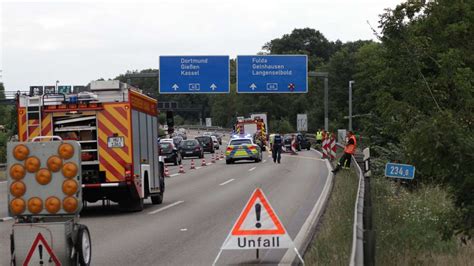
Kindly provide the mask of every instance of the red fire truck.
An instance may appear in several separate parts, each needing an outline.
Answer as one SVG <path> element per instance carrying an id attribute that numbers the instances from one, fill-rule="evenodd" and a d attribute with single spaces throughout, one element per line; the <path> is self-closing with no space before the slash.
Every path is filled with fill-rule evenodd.
<path id="1" fill-rule="evenodd" d="M 127 210 L 138 211 L 143 209 L 143 200 L 150 197 L 153 204 L 162 204 L 165 189 L 163 169 L 163 165 L 158 155 L 158 146 L 157 139 L 158 135 L 157 100 L 145 95 L 138 89 L 116 80 L 109 81 L 92 81 L 85 91 L 73 93 L 57 93 L 37 95 L 33 94 L 17 94 L 18 124 L 18 135 L 20 141 L 27 141 L 39 136 L 58 136 L 66 140 L 77 140 L 81 146 L 83 199 L 88 202 L 95 202 L 99 200 L 110 200 L 119 203 L 120 207 Z"/>

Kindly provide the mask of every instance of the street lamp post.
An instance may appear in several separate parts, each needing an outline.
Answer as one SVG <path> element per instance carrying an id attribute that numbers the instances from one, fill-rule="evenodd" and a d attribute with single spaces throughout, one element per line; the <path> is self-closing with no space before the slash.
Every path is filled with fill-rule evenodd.
<path id="1" fill-rule="evenodd" d="M 353 80 L 349 81 L 349 123 L 348 128 L 351 132 L 352 130 L 352 84 L 356 83 L 354 82 L 356 81 Z"/>
<path id="2" fill-rule="evenodd" d="M 57 80 L 55 86 L 55 93 L 58 93 L 58 83 L 61 81 Z"/>

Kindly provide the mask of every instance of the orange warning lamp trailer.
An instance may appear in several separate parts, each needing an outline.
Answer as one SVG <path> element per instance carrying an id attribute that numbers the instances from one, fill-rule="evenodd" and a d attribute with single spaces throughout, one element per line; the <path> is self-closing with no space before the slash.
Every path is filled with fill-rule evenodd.
<path id="1" fill-rule="evenodd" d="M 81 146 L 81 157 L 82 187 L 83 199 L 88 202 L 93 202 L 106 199 L 118 202 L 123 209 L 130 210 L 143 210 L 143 199 L 150 197 L 154 204 L 159 204 L 163 201 L 164 187 L 163 165 L 158 155 L 157 139 L 158 135 L 157 101 L 145 95 L 138 89 L 116 80 L 109 81 L 94 81 L 89 84 L 88 90 L 76 93 L 34 95 L 18 94 L 17 99 L 19 141 L 27 141 L 38 136 L 59 136 L 66 140 L 77 140 Z M 67 168 L 66 173 L 72 169 Z"/>
<path id="2" fill-rule="evenodd" d="M 67 140 L 65 141 L 56 136 L 34 137 L 31 142 L 8 142 L 7 147 L 7 172 L 9 193 L 8 198 L 9 215 L 15 218 L 11 236 L 11 257 L 12 265 L 43 265 L 47 262 L 56 265 L 90 265 L 90 235 L 86 226 L 78 224 L 79 214 L 82 208 L 81 147 L 77 141 Z M 85 247 L 82 243 L 88 243 Z"/>

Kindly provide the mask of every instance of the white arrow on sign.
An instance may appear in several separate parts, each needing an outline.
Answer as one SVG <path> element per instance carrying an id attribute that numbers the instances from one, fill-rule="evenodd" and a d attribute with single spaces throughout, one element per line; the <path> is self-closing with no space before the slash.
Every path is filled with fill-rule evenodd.
<path id="1" fill-rule="evenodd" d="M 257 89 L 257 87 L 253 82 L 249 87 L 253 90 L 255 90 L 256 87 Z"/>
<path id="2" fill-rule="evenodd" d="M 172 87 L 175 91 L 180 87 L 176 84 L 175 83 Z"/>
<path id="3" fill-rule="evenodd" d="M 213 91 L 218 87 L 214 84 L 213 83 L 210 87 Z"/>

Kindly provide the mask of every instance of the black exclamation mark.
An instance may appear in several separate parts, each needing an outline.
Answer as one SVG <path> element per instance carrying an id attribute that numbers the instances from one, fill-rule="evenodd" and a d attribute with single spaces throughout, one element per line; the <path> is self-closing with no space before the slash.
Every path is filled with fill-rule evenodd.
<path id="1" fill-rule="evenodd" d="M 39 264 L 42 265 L 43 265 L 43 257 L 42 259 L 43 255 L 43 246 L 40 244 L 38 247 L 40 260 Z"/>
<path id="2" fill-rule="evenodd" d="M 258 228 L 262 227 L 261 226 L 260 220 L 261 206 L 258 202 L 255 206 L 256 216 L 256 218 L 257 222 L 255 226 Z"/>

